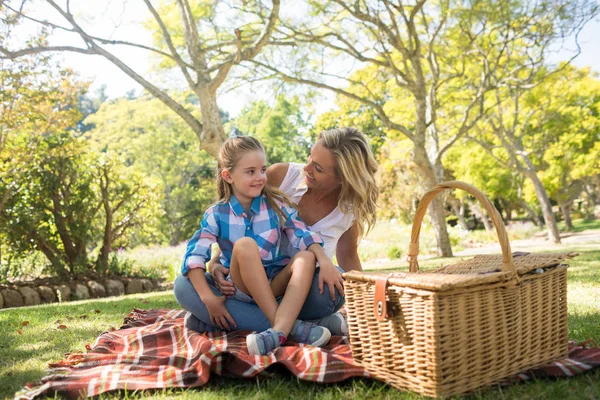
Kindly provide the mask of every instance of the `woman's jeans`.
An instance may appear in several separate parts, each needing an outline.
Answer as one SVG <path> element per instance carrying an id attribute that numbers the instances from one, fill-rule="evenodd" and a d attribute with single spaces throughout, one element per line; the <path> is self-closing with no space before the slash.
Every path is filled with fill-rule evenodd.
<path id="1" fill-rule="evenodd" d="M 323 318 L 337 312 L 343 305 L 345 301 L 336 288 L 335 300 L 331 300 L 328 285 L 324 285 L 323 295 L 319 293 L 318 282 L 318 269 L 315 274 L 306 300 L 297 319 L 307 320 Z M 225 303 L 226 308 L 236 323 L 236 327 L 231 326 L 232 330 L 251 330 L 260 332 L 271 328 L 271 324 L 256 304 L 243 302 L 229 297 Z M 176 299 L 182 308 L 190 312 L 206 325 L 204 331 L 214 331 L 217 327 L 211 325 L 209 313 L 189 279 L 180 274 L 176 279 L 174 285 L 174 292 Z M 221 296 L 220 291 L 215 287 L 213 279 L 207 271 L 205 275 L 209 286 L 215 295 Z"/>

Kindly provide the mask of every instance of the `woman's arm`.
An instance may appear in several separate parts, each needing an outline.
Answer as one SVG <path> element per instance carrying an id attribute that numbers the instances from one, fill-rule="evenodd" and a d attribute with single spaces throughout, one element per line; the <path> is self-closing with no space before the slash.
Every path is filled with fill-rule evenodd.
<path id="1" fill-rule="evenodd" d="M 205 277 L 203 268 L 193 268 L 188 272 L 188 277 L 203 303 L 205 304 L 210 316 L 211 324 L 215 324 L 223 329 L 230 330 L 231 326 L 235 327 L 236 323 L 226 308 L 224 303 L 226 298 L 222 296 L 215 296 L 209 287 Z"/>
<path id="2" fill-rule="evenodd" d="M 355 270 L 362 271 L 362 267 L 360 259 L 358 255 L 358 227 L 355 222 L 351 228 L 344 232 L 338 241 L 336 249 L 336 256 L 338 265 L 345 271 Z"/>
<path id="3" fill-rule="evenodd" d="M 268 184 L 273 187 L 279 187 L 283 181 L 288 171 L 289 165 L 288 163 L 277 163 L 270 166 L 266 171 Z"/>

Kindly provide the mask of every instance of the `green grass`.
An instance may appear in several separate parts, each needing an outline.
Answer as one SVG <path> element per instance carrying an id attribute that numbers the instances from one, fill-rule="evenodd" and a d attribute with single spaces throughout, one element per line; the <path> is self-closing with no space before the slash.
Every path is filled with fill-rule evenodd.
<path id="1" fill-rule="evenodd" d="M 120 298 L 84 301 L 4 310 L 0 311 L 0 398 L 9 398 L 26 383 L 38 380 L 45 375 L 47 364 L 61 359 L 65 353 L 84 350 L 85 344 L 92 343 L 99 334 L 111 327 L 120 327 L 123 319 L 132 308 L 170 308 L 178 307 L 171 292 L 127 296 Z M 213 399 L 229 398 L 238 400 L 242 398 L 257 399 L 299 398 L 308 399 L 353 399 L 357 398 L 392 399 L 419 399 L 424 397 L 398 391 L 380 382 L 363 379 L 352 379 L 336 385 L 325 385 L 301 381 L 283 371 L 279 376 L 266 380 L 225 378 L 214 376 L 204 388 L 189 390 L 165 390 L 134 393 L 111 393 L 100 398 L 142 397 L 147 398 L 199 398 Z M 568 274 L 569 280 L 569 338 L 580 341 L 590 339 L 600 342 L 600 272 L 600 250 L 592 250 L 584 246 L 565 246 L 559 251 L 582 251 L 581 255 L 571 262 Z M 590 373 L 570 379 L 546 380 L 518 384 L 502 388 L 496 387 L 481 389 L 470 398 L 481 399 L 600 399 L 600 368 Z M 431 259 L 422 261 L 422 269 L 430 269 L 448 263 L 451 259 Z M 57 319 L 68 328 L 63 330 L 58 329 Z M 30 322 L 25 326 L 21 326 L 24 321 Z"/>
<path id="2" fill-rule="evenodd" d="M 574 228 L 569 232 L 581 232 L 585 230 L 600 229 L 600 219 L 590 220 L 579 219 L 575 219 L 572 221 Z M 558 224 L 559 229 L 562 233 L 567 231 L 564 221 L 560 221 Z"/>

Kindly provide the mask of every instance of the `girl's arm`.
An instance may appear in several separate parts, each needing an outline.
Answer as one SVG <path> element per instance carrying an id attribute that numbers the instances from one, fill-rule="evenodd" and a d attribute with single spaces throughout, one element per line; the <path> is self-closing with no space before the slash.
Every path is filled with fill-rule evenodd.
<path id="1" fill-rule="evenodd" d="M 220 230 L 218 220 L 219 217 L 213 206 L 206 211 L 200 225 L 200 229 L 194 234 L 188 244 L 182 268 L 182 274 L 188 277 L 202 301 L 206 306 L 210 316 L 211 323 L 217 325 L 223 329 L 230 330 L 229 322 L 235 327 L 235 322 L 227 310 L 224 303 L 227 297 L 222 296 L 216 296 L 209 287 L 205 277 L 205 263 L 211 256 L 211 245 L 216 242 L 220 234 Z"/>
<path id="2" fill-rule="evenodd" d="M 359 239 L 358 234 L 358 227 L 355 222 L 352 227 L 342 234 L 336 246 L 336 256 L 338 264 L 344 271 L 357 270 L 362 272 L 362 267 L 360 259 L 358 255 L 358 243 Z"/>
<path id="3" fill-rule="evenodd" d="M 299 218 L 297 209 L 282 207 L 282 210 L 286 218 L 283 228 L 291 243 L 297 250 L 308 250 L 314 253 L 320 268 L 319 275 L 319 290 L 322 295 L 324 288 L 324 284 L 327 284 L 329 288 L 331 299 L 335 301 L 335 288 L 337 287 L 340 294 L 343 295 L 343 281 L 341 273 L 335 267 L 332 261 L 326 254 L 322 246 L 323 242 L 322 238 L 317 234 L 309 230 L 305 223 Z"/>

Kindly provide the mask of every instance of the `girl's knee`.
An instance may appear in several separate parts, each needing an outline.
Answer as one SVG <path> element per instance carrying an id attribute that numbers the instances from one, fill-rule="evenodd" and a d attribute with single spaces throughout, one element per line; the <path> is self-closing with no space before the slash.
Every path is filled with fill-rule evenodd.
<path id="1" fill-rule="evenodd" d="M 241 238 L 235 242 L 233 247 L 233 251 L 245 251 L 258 249 L 258 245 L 256 241 L 253 239 L 249 237 L 244 237 L 242 238 Z"/>

